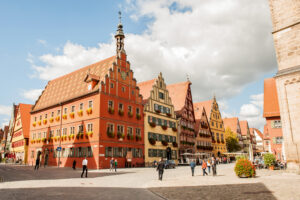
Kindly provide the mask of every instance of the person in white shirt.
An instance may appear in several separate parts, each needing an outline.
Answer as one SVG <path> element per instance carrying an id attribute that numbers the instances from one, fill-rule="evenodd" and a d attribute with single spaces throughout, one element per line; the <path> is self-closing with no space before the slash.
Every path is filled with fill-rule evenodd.
<path id="1" fill-rule="evenodd" d="M 82 162 L 83 170 L 81 175 L 81 179 L 82 178 L 85 171 L 86 171 L 86 177 L 87 179 L 88 167 L 87 169 L 88 161 L 86 158 L 85 156 L 85 158 Z"/>

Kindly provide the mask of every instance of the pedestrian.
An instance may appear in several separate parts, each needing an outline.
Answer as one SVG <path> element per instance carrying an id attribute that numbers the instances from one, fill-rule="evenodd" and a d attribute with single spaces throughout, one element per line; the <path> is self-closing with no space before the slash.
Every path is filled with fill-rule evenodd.
<path id="1" fill-rule="evenodd" d="M 162 180 L 164 171 L 165 165 L 163 161 L 161 160 L 163 159 L 161 159 L 157 166 L 158 176 L 159 174 L 159 180 L 163 181 Z"/>
<path id="2" fill-rule="evenodd" d="M 203 176 L 205 176 L 205 174 L 208 175 L 206 171 L 207 165 L 204 159 L 202 163 Z"/>
<path id="3" fill-rule="evenodd" d="M 72 166 L 73 170 L 76 170 L 76 160 L 74 158 Z"/>
<path id="4" fill-rule="evenodd" d="M 194 176 L 194 171 L 196 164 L 193 159 L 192 161 L 191 159 L 190 165 L 192 173 L 192 176 Z"/>
<path id="5" fill-rule="evenodd" d="M 115 172 L 117 172 L 117 167 L 118 163 L 116 158 L 114 165 L 115 165 Z"/>
<path id="6" fill-rule="evenodd" d="M 39 155 L 36 160 L 36 164 L 34 170 L 38 170 L 39 168 L 40 162 Z"/>
<path id="7" fill-rule="evenodd" d="M 86 173 L 86 177 L 87 179 L 88 167 L 87 169 L 88 161 L 86 158 L 85 156 L 85 158 L 82 162 L 83 170 L 81 175 L 81 179 L 83 177 L 84 173 L 85 171 Z"/>
<path id="8" fill-rule="evenodd" d="M 216 176 L 216 164 L 217 166 L 216 160 L 213 156 L 212 158 L 212 166 L 213 176 Z"/>
<path id="9" fill-rule="evenodd" d="M 114 160 L 115 159 L 111 158 L 110 163 L 110 171 L 113 171 L 114 167 Z"/>
<path id="10" fill-rule="evenodd" d="M 209 174 L 210 174 L 211 164 L 210 158 L 209 160 L 208 158 L 207 165 L 207 166 Z"/>

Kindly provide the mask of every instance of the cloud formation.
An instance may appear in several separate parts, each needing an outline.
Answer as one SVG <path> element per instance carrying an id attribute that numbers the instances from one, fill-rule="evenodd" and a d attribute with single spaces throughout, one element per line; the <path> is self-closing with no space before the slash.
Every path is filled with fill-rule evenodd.
<path id="1" fill-rule="evenodd" d="M 12 113 L 11 112 L 12 107 L 10 106 L 0 105 L 0 115 L 4 115 L 8 116 Z"/>
<path id="2" fill-rule="evenodd" d="M 41 89 L 30 89 L 32 90 L 27 90 L 22 92 L 22 96 L 27 99 L 33 101 L 31 102 L 35 102 L 41 94 L 43 90 Z"/>

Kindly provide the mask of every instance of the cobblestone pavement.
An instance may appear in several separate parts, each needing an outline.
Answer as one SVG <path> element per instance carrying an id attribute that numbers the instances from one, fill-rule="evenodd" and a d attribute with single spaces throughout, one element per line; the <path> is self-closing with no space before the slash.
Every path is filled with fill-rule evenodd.
<path id="1" fill-rule="evenodd" d="M 202 176 L 201 167 L 196 167 L 195 176 L 191 177 L 191 171 L 189 167 L 178 167 L 174 169 L 165 170 L 163 181 L 159 181 L 157 173 L 154 168 L 140 168 L 120 169 L 118 174 L 112 173 L 107 170 L 90 170 L 89 177 L 95 178 L 73 178 L 80 177 L 80 171 L 73 172 L 71 169 L 51 169 L 53 168 L 44 169 L 44 173 L 34 173 L 33 169 L 24 169 L 16 166 L 8 170 L 12 172 L 5 176 L 21 176 L 18 178 L 10 178 L 11 181 L 0 183 L 0 200 L 3 194 L 7 194 L 14 193 L 8 191 L 14 191 L 21 194 L 32 189 L 48 195 L 55 195 L 55 191 L 69 199 L 75 200 L 70 192 L 70 188 L 76 188 L 76 192 L 81 192 L 89 197 L 95 197 L 93 192 L 98 190 L 105 194 L 113 193 L 117 199 L 123 199 L 128 196 L 134 199 L 142 199 L 132 195 L 136 193 L 143 194 L 147 197 L 151 198 L 150 194 L 155 194 L 155 198 L 168 199 L 272 199 L 280 199 L 284 200 L 291 199 L 300 200 L 300 176 L 281 171 L 257 170 L 257 178 L 238 178 L 234 173 L 234 164 L 227 164 L 217 166 L 218 174 L 216 177 L 210 176 Z M 22 180 L 22 173 L 26 172 L 35 174 L 37 180 Z M 39 180 L 39 176 L 45 176 L 41 174 L 48 174 L 44 180 Z M 100 192 L 98 197 L 93 199 L 103 199 Z M 59 176 L 51 175 L 51 170 L 53 174 L 60 174 Z M 29 193 L 27 195 L 34 195 L 35 193 Z M 0 176 L 2 176 L 3 171 L 0 171 Z M 126 194 L 127 190 L 132 192 Z M 32 176 L 30 174 L 25 176 Z"/>

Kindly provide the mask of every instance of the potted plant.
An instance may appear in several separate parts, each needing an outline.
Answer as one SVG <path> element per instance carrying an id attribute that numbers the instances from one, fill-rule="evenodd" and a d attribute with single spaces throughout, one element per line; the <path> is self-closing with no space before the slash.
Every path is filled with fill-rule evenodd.
<path id="1" fill-rule="evenodd" d="M 114 114 L 114 108 L 113 107 L 109 107 L 108 110 L 108 111 L 110 114 Z"/>
<path id="2" fill-rule="evenodd" d="M 129 111 L 128 112 L 128 117 L 132 118 L 133 117 L 133 113 Z"/>
<path id="3" fill-rule="evenodd" d="M 87 133 L 88 137 L 92 137 L 93 135 L 93 131 L 90 131 Z"/>
<path id="4" fill-rule="evenodd" d="M 124 111 L 121 109 L 119 109 L 118 112 L 119 115 L 122 116 L 124 115 Z"/>
<path id="5" fill-rule="evenodd" d="M 177 128 L 176 127 L 172 127 L 172 129 L 175 133 L 177 130 Z"/>
<path id="6" fill-rule="evenodd" d="M 149 138 L 149 142 L 151 145 L 155 145 L 156 143 L 156 142 L 153 138 Z"/>
<path id="7" fill-rule="evenodd" d="M 141 115 L 140 114 L 136 114 L 136 119 L 140 120 L 141 119 Z"/>
<path id="8" fill-rule="evenodd" d="M 115 134 L 112 132 L 108 130 L 107 131 L 107 136 L 111 138 L 114 138 Z"/>
<path id="9" fill-rule="evenodd" d="M 38 125 L 41 125 L 41 121 L 42 120 L 38 121 Z"/>
<path id="10" fill-rule="evenodd" d="M 168 142 L 166 140 L 162 140 L 161 142 L 164 146 L 168 146 Z"/>
<path id="11" fill-rule="evenodd" d="M 75 116 L 75 114 L 76 113 L 72 112 L 69 114 L 71 116 L 69 117 L 73 119 Z"/>
<path id="12" fill-rule="evenodd" d="M 162 129 L 165 130 L 168 128 L 167 125 L 161 125 Z"/>
<path id="13" fill-rule="evenodd" d="M 141 140 L 141 136 L 140 135 L 136 135 L 136 141 L 137 141 Z"/>
<path id="14" fill-rule="evenodd" d="M 152 127 L 156 127 L 156 123 L 154 122 L 149 122 L 149 125 Z"/>
<path id="15" fill-rule="evenodd" d="M 66 120 L 67 118 L 67 114 L 65 114 L 61 117 Z"/>
<path id="16" fill-rule="evenodd" d="M 251 162 L 251 161 L 245 158 L 240 158 L 242 159 L 237 160 L 234 170 L 237 176 L 241 178 L 246 178 L 255 177 L 256 173 L 254 165 Z"/>
<path id="17" fill-rule="evenodd" d="M 59 121 L 60 120 L 60 116 L 57 116 L 56 119 L 56 121 Z"/>
<path id="18" fill-rule="evenodd" d="M 86 111 L 88 115 L 91 114 L 92 114 L 92 108 L 91 107 L 86 110 Z"/>
<path id="19" fill-rule="evenodd" d="M 54 121 L 53 117 L 49 119 L 50 123 L 52 123 Z"/>
<path id="20" fill-rule="evenodd" d="M 270 170 L 274 170 L 274 165 L 276 160 L 275 156 L 271 153 L 267 153 L 265 154 L 264 155 L 264 162 L 267 167 L 269 167 Z"/>
<path id="21" fill-rule="evenodd" d="M 44 119 L 43 122 L 44 125 L 48 124 L 47 123 L 47 119 Z"/>
<path id="22" fill-rule="evenodd" d="M 170 117 L 172 116 L 171 113 L 166 113 L 167 116 Z"/>
<path id="23" fill-rule="evenodd" d="M 78 116 L 83 116 L 83 110 L 80 110 L 77 112 Z"/>
<path id="24" fill-rule="evenodd" d="M 160 113 L 162 112 L 158 109 L 156 109 L 155 111 L 156 113 Z"/>
<path id="25" fill-rule="evenodd" d="M 117 132 L 117 135 L 118 139 L 122 138 L 123 133 L 119 132 Z"/>
<path id="26" fill-rule="evenodd" d="M 42 140 L 45 144 L 47 140 L 46 138 L 42 138 Z"/>
<path id="27" fill-rule="evenodd" d="M 172 142 L 173 147 L 178 147 L 178 143 L 176 142 Z"/>
<path id="28" fill-rule="evenodd" d="M 32 126 L 33 125 L 34 128 L 36 126 L 36 122 L 33 122 Z"/>

